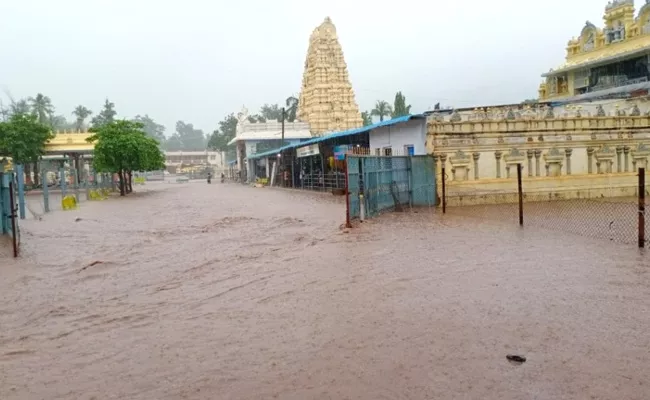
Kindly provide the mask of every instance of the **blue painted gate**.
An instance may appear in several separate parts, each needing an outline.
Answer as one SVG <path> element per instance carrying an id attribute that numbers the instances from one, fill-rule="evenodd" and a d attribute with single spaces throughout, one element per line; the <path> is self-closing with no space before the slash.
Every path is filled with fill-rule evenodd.
<path id="1" fill-rule="evenodd" d="M 20 233 L 18 221 L 18 205 L 17 200 L 15 176 L 13 172 L 0 172 L 0 236 L 4 235 L 9 236 L 12 240 L 14 256 L 17 257 L 20 243 Z"/>
<path id="2" fill-rule="evenodd" d="M 383 211 L 401 207 L 426 206 L 436 206 L 435 165 L 433 158 L 429 156 L 370 156 L 348 155 L 347 160 L 348 189 L 349 195 L 350 218 L 360 217 L 360 205 L 362 200 L 365 207 L 365 216 L 372 217 Z"/>

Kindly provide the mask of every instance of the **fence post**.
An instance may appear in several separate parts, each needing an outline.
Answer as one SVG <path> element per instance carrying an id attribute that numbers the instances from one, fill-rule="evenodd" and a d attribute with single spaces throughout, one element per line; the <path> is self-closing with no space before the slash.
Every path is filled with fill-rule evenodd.
<path id="1" fill-rule="evenodd" d="M 441 170 L 441 174 L 442 180 L 441 178 L 442 184 L 442 208 L 443 214 L 446 213 L 446 185 L 445 180 L 446 182 L 446 176 L 445 167 L 443 166 Z"/>
<path id="2" fill-rule="evenodd" d="M 14 193 L 14 184 L 13 179 L 9 184 L 10 209 L 12 236 L 13 250 L 14 258 L 18 257 L 18 239 L 17 235 L 18 235 L 16 219 L 16 211 L 17 211 L 15 202 Z"/>
<path id="3" fill-rule="evenodd" d="M 48 212 L 50 211 L 49 206 L 49 196 L 48 175 L 48 171 L 44 169 L 41 173 L 41 180 L 43 187 L 43 198 L 44 212 Z"/>
<path id="4" fill-rule="evenodd" d="M 351 228 L 350 213 L 350 202 L 349 195 L 350 197 L 349 189 L 348 166 L 348 158 L 347 153 L 344 157 L 344 161 L 345 165 L 344 169 L 345 175 L 345 185 L 346 207 L 346 228 Z"/>
<path id="5" fill-rule="evenodd" d="M 408 182 L 409 205 L 412 209 L 413 205 L 413 171 L 412 160 L 412 156 L 407 156 L 407 160 Z"/>
<path id="6" fill-rule="evenodd" d="M 519 222 L 520 226 L 523 226 L 524 222 L 523 215 L 523 201 L 522 178 L 522 166 L 519 162 L 517 165 L 517 178 L 518 192 L 519 214 Z"/>
<path id="7" fill-rule="evenodd" d="M 25 213 L 26 215 L 25 206 L 24 180 L 24 169 L 23 165 L 16 165 L 15 170 L 17 177 L 17 184 L 18 202 L 20 215 L 20 219 L 25 219 Z"/>
<path id="8" fill-rule="evenodd" d="M 638 171 L 638 248 L 645 248 L 645 168 L 639 168 Z"/>

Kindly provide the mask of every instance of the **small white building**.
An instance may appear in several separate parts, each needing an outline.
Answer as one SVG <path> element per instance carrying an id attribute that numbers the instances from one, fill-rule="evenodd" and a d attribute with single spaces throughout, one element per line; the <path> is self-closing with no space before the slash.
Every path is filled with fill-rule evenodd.
<path id="1" fill-rule="evenodd" d="M 427 131 L 426 117 L 422 115 L 409 115 L 411 116 L 400 117 L 386 122 L 384 126 L 380 126 L 373 128 L 369 131 L 369 147 L 374 155 L 427 155 L 426 143 Z"/>
<path id="2" fill-rule="evenodd" d="M 216 171 L 221 170 L 226 170 L 226 157 L 225 152 L 204 150 L 202 151 L 165 151 L 165 164 L 169 172 L 174 172 L 182 166 L 195 166 L 204 165 L 211 168 Z"/>
<path id="3" fill-rule="evenodd" d="M 237 126 L 236 135 L 227 145 L 236 144 L 237 152 L 237 166 L 239 170 L 245 174 L 245 179 L 250 180 L 254 178 L 256 168 L 266 168 L 266 164 L 261 160 L 249 160 L 248 158 L 254 154 L 263 152 L 278 148 L 284 145 L 296 144 L 312 137 L 308 123 L 295 121 L 284 123 L 284 136 L 283 133 L 283 125 L 281 121 L 253 122 L 248 121 L 248 110 L 244 107 L 237 117 L 239 121 Z M 245 169 L 241 170 L 244 165 Z"/>

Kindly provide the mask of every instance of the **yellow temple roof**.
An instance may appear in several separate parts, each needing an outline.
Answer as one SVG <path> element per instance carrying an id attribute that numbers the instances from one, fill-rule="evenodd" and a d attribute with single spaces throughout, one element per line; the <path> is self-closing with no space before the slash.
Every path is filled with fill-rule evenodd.
<path id="1" fill-rule="evenodd" d="M 551 70 L 541 76 L 550 76 L 590 65 L 612 61 L 618 58 L 623 58 L 647 51 L 650 51 L 650 36 L 646 36 L 635 40 L 626 41 L 611 45 L 605 48 L 584 54 L 584 57 L 580 57 L 572 58 L 556 68 Z"/>
<path id="2" fill-rule="evenodd" d="M 605 6 L 604 21 L 604 26 L 600 29 L 587 20 L 578 38 L 573 38 L 568 42 L 566 50 L 566 62 L 542 75 L 544 77 L 552 76 L 572 70 L 609 62 L 650 51 L 650 0 L 646 0 L 644 4 L 636 15 L 635 11 L 634 0 L 612 0 Z"/>

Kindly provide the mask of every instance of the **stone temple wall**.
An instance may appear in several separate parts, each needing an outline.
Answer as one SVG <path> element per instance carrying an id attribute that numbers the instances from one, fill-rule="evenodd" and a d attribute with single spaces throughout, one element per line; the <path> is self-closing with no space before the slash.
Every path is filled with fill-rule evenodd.
<path id="1" fill-rule="evenodd" d="M 650 153 L 650 116 L 633 115 L 603 116 L 583 116 L 578 112 L 557 119 L 550 109 L 545 111 L 516 114 L 512 112 L 496 115 L 478 111 L 471 118 L 455 113 L 445 119 L 433 115 L 428 122 L 427 149 L 436 159 L 438 169 L 445 166 L 447 176 L 448 204 L 481 204 L 504 201 L 503 193 L 517 192 L 516 177 L 517 164 L 522 164 L 523 186 L 528 199 L 567 199 L 635 196 L 637 187 L 637 168 L 646 167 Z"/>

